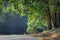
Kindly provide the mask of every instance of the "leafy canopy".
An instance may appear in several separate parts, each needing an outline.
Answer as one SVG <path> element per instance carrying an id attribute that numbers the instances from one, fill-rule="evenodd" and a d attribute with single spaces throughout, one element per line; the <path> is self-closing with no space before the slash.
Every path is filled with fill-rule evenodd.
<path id="1" fill-rule="evenodd" d="M 2 11 L 0 14 L 3 15 L 3 16 L 0 16 L 0 21 L 4 15 L 8 12 L 12 11 L 15 12 L 16 12 L 16 14 L 20 14 L 21 16 L 28 15 L 28 24 L 27 22 L 28 26 L 29 27 L 36 28 L 34 27 L 38 28 L 41 28 L 41 25 L 39 24 L 43 23 L 41 24 L 45 26 L 47 25 L 46 22 L 45 18 L 47 9 L 47 7 L 49 7 L 51 12 L 52 13 L 58 9 L 56 6 L 55 4 L 54 6 L 54 2 L 58 2 L 56 1 L 60 2 L 60 0 L 0 0 L 0 8 Z M 9 14 L 14 15 L 13 13 L 11 13 Z"/>

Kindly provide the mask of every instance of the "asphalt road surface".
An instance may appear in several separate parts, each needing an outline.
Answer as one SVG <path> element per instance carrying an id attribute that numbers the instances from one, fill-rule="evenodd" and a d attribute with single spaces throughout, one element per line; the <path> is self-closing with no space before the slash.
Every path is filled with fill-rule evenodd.
<path id="1" fill-rule="evenodd" d="M 0 40 L 41 40 L 38 38 L 27 35 L 0 35 Z"/>

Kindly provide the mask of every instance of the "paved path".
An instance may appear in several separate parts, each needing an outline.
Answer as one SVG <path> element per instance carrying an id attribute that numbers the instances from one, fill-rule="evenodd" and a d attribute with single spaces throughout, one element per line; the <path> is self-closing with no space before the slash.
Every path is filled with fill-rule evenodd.
<path id="1" fill-rule="evenodd" d="M 0 38 L 0 40 L 41 40 L 38 38 L 27 35 L 1 35 Z"/>

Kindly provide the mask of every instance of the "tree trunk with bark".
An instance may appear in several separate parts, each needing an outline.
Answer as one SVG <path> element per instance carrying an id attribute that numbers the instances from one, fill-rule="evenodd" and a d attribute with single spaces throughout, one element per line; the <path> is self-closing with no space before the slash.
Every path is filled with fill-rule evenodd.
<path id="1" fill-rule="evenodd" d="M 52 20 L 54 25 L 54 28 L 59 28 L 60 24 L 60 10 L 59 12 L 60 9 L 58 9 L 55 11 L 54 12 L 52 16 L 53 16 Z M 59 2 L 54 2 L 54 6 L 55 4 L 56 8 L 60 8 L 59 4 L 60 6 Z"/>
<path id="2" fill-rule="evenodd" d="M 51 16 L 49 7 L 47 7 L 48 11 L 47 9 L 46 18 L 48 26 L 48 30 L 51 30 L 52 28 L 51 20 Z"/>

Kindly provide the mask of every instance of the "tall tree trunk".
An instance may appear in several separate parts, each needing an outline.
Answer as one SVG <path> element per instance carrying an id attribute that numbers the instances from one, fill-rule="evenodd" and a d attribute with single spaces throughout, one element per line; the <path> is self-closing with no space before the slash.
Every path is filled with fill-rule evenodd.
<path id="1" fill-rule="evenodd" d="M 60 2 L 58 0 L 57 2 L 57 7 L 59 8 L 58 12 L 59 20 L 59 24 L 58 28 L 60 28 Z"/>
<path id="2" fill-rule="evenodd" d="M 58 11 L 58 16 L 57 14 L 58 18 L 58 28 L 60 28 L 60 8 Z"/>
<path id="3" fill-rule="evenodd" d="M 51 16 L 53 16 L 52 20 L 54 27 L 54 28 L 58 28 L 60 25 L 60 21 L 59 17 L 60 19 L 59 15 L 60 15 L 58 12 L 56 12 Z"/>
<path id="4" fill-rule="evenodd" d="M 54 28 L 59 28 L 60 23 L 58 22 L 60 21 L 59 18 L 59 13 L 57 11 L 56 16 L 56 25 L 58 25 Z"/>
<path id="5" fill-rule="evenodd" d="M 53 13 L 52 17 L 52 21 L 55 29 L 56 27 L 57 29 L 57 16 L 56 12 L 54 13 Z"/>
<path id="6" fill-rule="evenodd" d="M 54 25 L 54 28 L 59 28 L 60 24 L 60 15 L 59 11 L 60 13 L 59 9 L 55 10 L 57 11 L 54 11 L 53 15 L 51 16 L 53 16 L 52 20 Z M 54 4 L 56 7 L 56 8 L 60 8 L 58 4 L 58 2 L 54 2 Z"/>
<path id="7" fill-rule="evenodd" d="M 48 26 L 48 30 L 51 30 L 52 28 L 51 20 L 51 16 L 49 7 L 47 7 L 48 10 L 47 11 L 46 18 Z"/>

